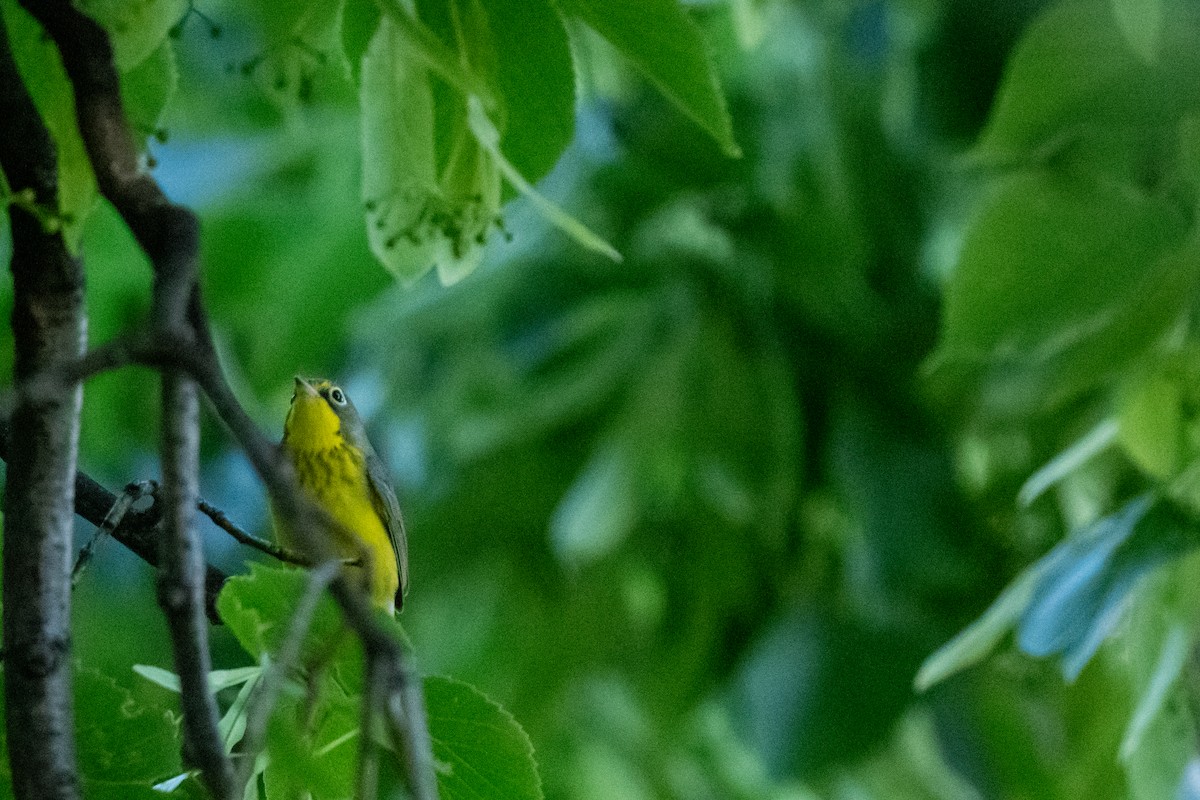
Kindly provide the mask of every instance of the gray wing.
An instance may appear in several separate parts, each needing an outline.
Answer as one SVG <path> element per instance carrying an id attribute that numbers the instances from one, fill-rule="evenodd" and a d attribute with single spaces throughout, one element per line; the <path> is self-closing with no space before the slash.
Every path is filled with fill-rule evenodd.
<path id="1" fill-rule="evenodd" d="M 408 564 L 406 534 L 399 504 L 382 461 L 372 449 L 368 448 L 365 454 L 365 461 L 374 504 L 377 512 L 385 522 L 388 534 L 396 559 L 399 576 L 399 585 L 395 601 L 396 610 L 401 610 L 408 585 Z"/>

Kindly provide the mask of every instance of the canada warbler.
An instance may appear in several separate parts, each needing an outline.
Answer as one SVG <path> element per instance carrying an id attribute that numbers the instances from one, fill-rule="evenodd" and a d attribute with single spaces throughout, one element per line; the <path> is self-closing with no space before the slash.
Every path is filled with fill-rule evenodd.
<path id="1" fill-rule="evenodd" d="M 358 561 L 358 565 L 346 567 L 368 592 L 374 605 L 393 611 L 402 605 L 408 582 L 406 535 L 399 506 L 382 462 L 368 440 L 360 416 L 344 390 L 327 380 L 309 382 L 296 376 L 294 393 L 284 427 L 282 447 L 294 466 L 299 485 L 340 527 L 331 543 L 336 553 L 349 561 Z M 291 532 L 277 522 L 277 534 L 282 545 L 303 551 Z"/>

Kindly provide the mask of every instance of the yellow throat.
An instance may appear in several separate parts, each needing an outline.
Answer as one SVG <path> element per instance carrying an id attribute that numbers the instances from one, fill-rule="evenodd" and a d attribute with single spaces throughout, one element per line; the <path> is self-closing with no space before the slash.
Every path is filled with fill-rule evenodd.
<path id="1" fill-rule="evenodd" d="M 329 381 L 322 381 L 314 385 L 305 382 L 301 385 L 302 379 L 297 379 L 297 390 L 285 422 L 284 431 L 284 444 L 289 450 L 314 452 L 328 450 L 342 445 L 344 441 L 341 435 L 341 421 L 330 406 L 318 392 L 322 389 L 328 389 L 331 385 Z"/>

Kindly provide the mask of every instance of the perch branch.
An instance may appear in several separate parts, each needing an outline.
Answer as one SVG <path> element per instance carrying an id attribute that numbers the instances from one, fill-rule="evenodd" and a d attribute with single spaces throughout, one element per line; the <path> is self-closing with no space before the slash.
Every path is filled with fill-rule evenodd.
<path id="1" fill-rule="evenodd" d="M 220 509 L 213 506 L 203 499 L 198 499 L 197 505 L 198 510 L 205 515 L 219 528 L 227 533 L 237 542 L 271 556 L 284 563 L 289 563 L 301 566 L 312 566 L 311 561 L 303 556 L 252 535 L 237 525 Z"/>

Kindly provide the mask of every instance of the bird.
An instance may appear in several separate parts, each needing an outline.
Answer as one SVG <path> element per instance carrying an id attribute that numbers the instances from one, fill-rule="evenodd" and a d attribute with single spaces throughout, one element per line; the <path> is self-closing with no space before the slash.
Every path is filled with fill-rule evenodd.
<path id="1" fill-rule="evenodd" d="M 383 463 L 370 443 L 360 416 L 344 389 L 325 379 L 309 381 L 296 375 L 294 392 L 285 421 L 281 449 L 293 466 L 299 488 L 337 523 L 330 543 L 335 553 L 347 561 L 347 574 L 367 592 L 373 605 L 392 614 L 402 607 L 409 583 L 406 534 L 400 508 Z M 276 535 L 282 546 L 304 552 L 303 546 L 275 514 Z"/>

